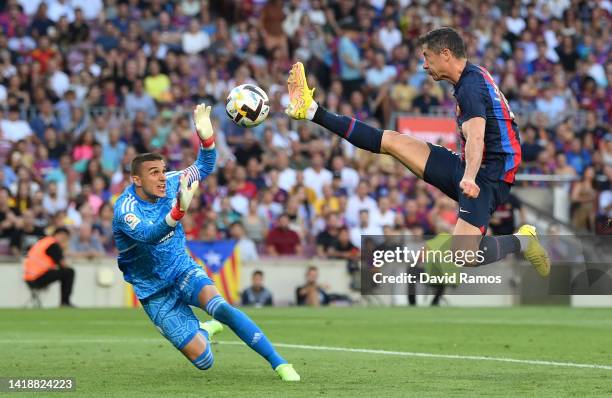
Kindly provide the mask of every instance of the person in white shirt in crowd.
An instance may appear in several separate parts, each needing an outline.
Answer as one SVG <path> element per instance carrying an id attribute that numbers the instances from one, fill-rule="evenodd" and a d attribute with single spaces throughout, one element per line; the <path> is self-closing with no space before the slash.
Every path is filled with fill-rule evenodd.
<path id="1" fill-rule="evenodd" d="M 322 189 L 324 184 L 331 184 L 332 178 L 332 173 L 323 167 L 324 163 L 324 158 L 320 152 L 314 152 L 311 157 L 311 166 L 304 170 L 304 185 L 314 190 L 318 198 L 322 197 L 323 195 Z"/>
<path id="2" fill-rule="evenodd" d="M 197 54 L 201 52 L 210 46 L 210 38 L 206 32 L 202 31 L 197 19 L 192 19 L 189 24 L 189 30 L 182 34 L 182 48 L 185 53 L 190 55 Z"/>
<path id="3" fill-rule="evenodd" d="M 516 5 L 511 9 L 511 15 L 505 19 L 506 29 L 517 37 L 521 34 L 526 27 L 526 23 L 524 18 L 520 14 L 520 6 Z"/>
<path id="4" fill-rule="evenodd" d="M 65 210 L 68 204 L 66 198 L 60 195 L 59 196 L 57 184 L 56 182 L 48 182 L 43 199 L 43 206 L 48 214 L 55 214 L 60 211 Z"/>
<path id="5" fill-rule="evenodd" d="M 338 155 L 333 158 L 331 167 L 333 173 L 339 173 L 341 177 L 342 187 L 346 189 L 348 195 L 352 195 L 357 187 L 360 179 L 359 175 L 356 170 L 352 168 L 345 165 L 344 157 Z"/>
<path id="6" fill-rule="evenodd" d="M 278 184 L 280 188 L 288 192 L 290 192 L 296 183 L 296 171 L 289 167 L 289 159 L 287 153 L 283 151 L 277 151 L 276 165 L 279 171 L 278 176 Z"/>
<path id="7" fill-rule="evenodd" d="M 357 226 L 350 228 L 350 240 L 353 245 L 360 249 L 361 249 L 361 237 L 364 236 L 382 235 L 383 231 L 381 227 L 370 222 L 370 213 L 367 209 L 363 209 L 359 211 L 359 222 Z"/>
<path id="8" fill-rule="evenodd" d="M 397 75 L 397 71 L 395 67 L 391 65 L 386 65 L 385 55 L 381 52 L 377 52 L 375 56 L 374 63 L 371 67 L 367 69 L 366 74 L 366 81 L 367 85 L 371 88 L 378 88 L 391 82 L 395 79 Z"/>
<path id="9" fill-rule="evenodd" d="M 54 22 L 58 22 L 62 16 L 66 16 L 68 22 L 72 23 L 75 20 L 74 9 L 69 0 L 52 0 L 48 2 L 49 7 L 47 13 L 47 17 Z"/>
<path id="10" fill-rule="evenodd" d="M 373 224 L 377 225 L 382 228 L 386 226 L 393 226 L 395 222 L 396 212 L 390 208 L 390 199 L 386 196 L 381 196 L 378 200 L 378 206 L 371 214 L 372 225 Z"/>
<path id="11" fill-rule="evenodd" d="M 229 234 L 231 239 L 237 240 L 237 244 L 240 251 L 240 259 L 243 261 L 254 261 L 259 259 L 259 257 L 256 246 L 253 240 L 249 239 L 245 234 L 245 230 L 243 224 L 238 221 L 231 224 L 229 228 Z"/>
<path id="12" fill-rule="evenodd" d="M 359 224 L 360 215 L 358 214 L 362 210 L 367 210 L 372 215 L 377 209 L 376 201 L 368 195 L 369 191 L 369 184 L 365 181 L 361 181 L 357 187 L 355 195 L 349 197 L 345 216 L 349 226 L 355 226 Z"/>
<path id="13" fill-rule="evenodd" d="M 273 142 L 274 147 L 281 148 L 288 150 L 291 148 L 292 142 L 298 141 L 299 137 L 296 131 L 289 129 L 288 122 L 287 118 L 280 118 L 276 120 L 276 129 L 273 134 Z"/>
<path id="14" fill-rule="evenodd" d="M 3 133 L 5 139 L 14 143 L 31 136 L 33 132 L 29 124 L 25 121 L 20 119 L 20 111 L 18 106 L 10 106 L 8 113 L 8 118 L 3 118 L 0 122 L 0 129 Z"/>
<path id="15" fill-rule="evenodd" d="M 102 11 L 103 7 L 103 0 L 71 0 L 71 3 L 74 10 L 81 9 L 86 20 L 92 20 L 97 19 L 100 15 Z M 24 0 L 27 1 L 32 1 L 30 0 Z"/>
<path id="16" fill-rule="evenodd" d="M 387 54 L 387 56 L 391 56 L 393 49 L 397 46 L 402 43 L 402 38 L 401 31 L 397 28 L 395 19 L 391 18 L 387 20 L 385 25 L 379 30 L 378 34 L 378 38 L 381 45 L 385 50 Z"/>

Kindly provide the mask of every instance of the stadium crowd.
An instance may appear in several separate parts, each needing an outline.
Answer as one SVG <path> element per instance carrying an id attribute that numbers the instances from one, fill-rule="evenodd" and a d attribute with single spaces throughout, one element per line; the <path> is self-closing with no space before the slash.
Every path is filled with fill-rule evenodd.
<path id="1" fill-rule="evenodd" d="M 612 108 L 612 61 L 610 57 L 612 1 L 502 1 L 336 0 L 251 0 L 219 1 L 197 0 L 10 0 L 0 2 L 0 166 L 0 234 L 8 244 L 4 251 L 17 255 L 51 229 L 66 225 L 73 230 L 72 252 L 89 259 L 114 252 L 111 227 L 113 199 L 130 183 L 130 163 L 135 153 L 155 151 L 165 155 L 170 169 L 184 168 L 195 160 L 197 142 L 191 119 L 192 107 L 201 102 L 212 104 L 219 157 L 217 172 L 207 179 L 183 223 L 188 239 L 212 240 L 229 236 L 240 239 L 244 259 L 253 259 L 261 255 L 314 255 L 357 260 L 361 234 L 406 233 L 420 234 L 451 230 L 456 220 L 456 204 L 412 175 L 398 162 L 354 149 L 310 123 L 294 123 L 285 116 L 287 71 L 294 60 L 304 61 L 319 102 L 331 110 L 386 127 L 392 126 L 394 112 L 453 115 L 455 104 L 450 84 L 432 82 L 423 71 L 416 38 L 430 29 L 446 25 L 460 29 L 467 40 L 470 61 L 487 67 L 508 99 L 521 129 L 524 173 L 567 175 L 578 177 L 568 188 L 575 227 L 594 232 L 596 221 L 612 217 L 612 135 L 610 131 Z M 225 116 L 225 100 L 229 89 L 244 82 L 260 85 L 270 96 L 271 111 L 266 123 L 248 131 L 238 128 Z"/>

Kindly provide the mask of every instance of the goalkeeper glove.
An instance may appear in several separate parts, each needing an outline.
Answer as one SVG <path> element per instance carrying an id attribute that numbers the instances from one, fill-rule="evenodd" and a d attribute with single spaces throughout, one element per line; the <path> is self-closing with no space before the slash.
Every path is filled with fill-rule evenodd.
<path id="1" fill-rule="evenodd" d="M 208 149 L 212 148 L 214 145 L 214 135 L 212 126 L 210 118 L 211 106 L 207 106 L 203 104 L 198 104 L 193 113 L 194 120 L 197 133 L 199 137 L 203 148 Z"/>
<path id="2" fill-rule="evenodd" d="M 183 218 L 199 186 L 199 181 L 193 181 L 189 187 L 189 179 L 186 173 L 183 173 L 180 178 L 179 187 L 177 194 L 176 203 L 166 217 L 166 221 L 168 225 L 175 226 L 178 221 Z"/>

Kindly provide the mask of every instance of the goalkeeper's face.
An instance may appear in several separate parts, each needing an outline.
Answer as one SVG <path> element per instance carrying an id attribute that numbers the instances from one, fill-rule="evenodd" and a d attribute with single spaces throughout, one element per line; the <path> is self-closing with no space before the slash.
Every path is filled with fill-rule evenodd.
<path id="1" fill-rule="evenodd" d="M 138 174 L 133 176 L 133 181 L 139 191 L 149 200 L 153 201 L 158 198 L 162 198 L 166 196 L 166 186 L 167 178 L 165 174 L 166 166 L 164 160 L 152 160 L 150 161 L 146 161 L 141 164 Z"/>

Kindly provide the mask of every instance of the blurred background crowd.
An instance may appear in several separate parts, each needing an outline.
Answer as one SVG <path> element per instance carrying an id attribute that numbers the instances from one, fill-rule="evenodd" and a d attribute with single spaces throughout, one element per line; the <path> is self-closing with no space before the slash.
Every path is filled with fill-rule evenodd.
<path id="1" fill-rule="evenodd" d="M 432 82 L 423 71 L 416 38 L 435 27 L 450 26 L 460 30 L 467 42 L 470 61 L 487 67 L 508 99 L 520 126 L 524 162 L 521 173 L 571 176 L 575 181 L 566 185 L 571 204 L 571 219 L 577 229 L 594 232 L 598 221 L 612 217 L 612 138 L 609 119 L 612 113 L 611 2 L 563 0 L 540 1 L 298 0 L 242 0 L 228 1 L 186 0 L 0 0 L 0 231 L 3 253 L 18 255 L 51 229 L 66 225 L 74 231 L 71 252 L 87 259 L 114 253 L 111 226 L 114 200 L 130 182 L 130 162 L 136 153 L 155 151 L 165 155 L 170 169 L 181 169 L 194 162 L 198 147 L 190 114 L 197 103 L 212 104 L 219 157 L 216 172 L 207 179 L 182 224 L 189 239 L 212 240 L 228 237 L 240 239 L 243 260 L 265 255 L 316 255 L 357 261 L 361 234 L 427 234 L 450 230 L 456 221 L 456 203 L 413 176 L 398 161 L 356 150 L 311 123 L 294 123 L 285 116 L 287 71 L 294 60 L 304 61 L 318 102 L 331 110 L 392 129 L 396 113 L 454 115 L 455 105 L 450 84 Z M 260 85 L 272 101 L 270 115 L 264 124 L 249 130 L 238 129 L 225 115 L 225 99 L 230 88 L 245 83 Z M 507 214 L 494 217 L 493 224 L 513 228 Z"/>

